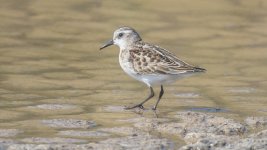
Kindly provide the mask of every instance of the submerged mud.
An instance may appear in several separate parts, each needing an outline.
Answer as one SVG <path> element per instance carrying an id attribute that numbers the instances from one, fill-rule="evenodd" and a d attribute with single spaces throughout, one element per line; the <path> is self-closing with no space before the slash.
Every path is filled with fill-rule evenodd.
<path id="1" fill-rule="evenodd" d="M 27 148 L 32 149 L 39 149 L 37 148 L 47 149 L 126 149 L 177 149 L 177 141 L 176 141 L 168 137 L 175 137 L 180 140 L 184 141 L 184 145 L 179 146 L 181 150 L 208 149 L 265 149 L 267 145 L 267 117 L 248 117 L 243 121 L 239 121 L 212 114 L 188 111 L 189 112 L 177 112 L 172 115 L 177 120 L 163 118 L 147 117 L 138 116 L 130 119 L 119 119 L 113 121 L 128 123 L 129 126 L 104 128 L 100 127 L 94 131 L 89 128 L 84 129 L 85 125 L 87 128 L 87 123 L 81 124 L 72 122 L 69 126 L 70 121 L 60 121 L 60 125 L 56 120 L 55 126 L 53 123 L 52 127 L 73 128 L 77 130 L 67 130 L 61 131 L 56 135 L 59 137 L 43 138 L 39 137 L 33 138 L 26 138 L 15 141 L 6 140 L 1 142 L 2 147 L 9 150 L 16 149 L 23 149 Z M 21 132 L 14 130 L 1 130 L 0 135 L 6 137 L 11 137 Z M 81 138 L 101 138 L 96 142 L 91 142 L 80 139 L 74 139 L 78 137 Z M 62 138 L 65 136 L 70 136 L 73 138 Z M 84 122 L 83 120 L 77 121 L 74 122 Z M 165 137 L 160 136 L 158 135 L 165 135 Z M 78 143 L 78 145 L 73 144 Z"/>

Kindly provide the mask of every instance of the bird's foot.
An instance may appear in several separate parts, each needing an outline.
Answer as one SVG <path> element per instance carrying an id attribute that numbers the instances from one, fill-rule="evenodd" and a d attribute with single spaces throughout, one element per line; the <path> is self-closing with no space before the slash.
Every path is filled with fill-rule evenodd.
<path id="1" fill-rule="evenodd" d="M 157 108 L 154 106 L 152 109 L 153 112 L 155 117 L 158 118 Z"/>
<path id="2" fill-rule="evenodd" d="M 145 109 L 142 104 L 137 104 L 139 105 L 129 106 L 123 109 L 128 110 L 133 109 L 138 107 L 139 108 L 143 110 Z"/>

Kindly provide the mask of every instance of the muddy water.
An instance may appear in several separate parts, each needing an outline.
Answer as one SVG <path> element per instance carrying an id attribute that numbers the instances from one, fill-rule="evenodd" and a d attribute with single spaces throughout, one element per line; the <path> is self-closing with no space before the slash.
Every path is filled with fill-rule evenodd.
<path id="1" fill-rule="evenodd" d="M 112 37 L 113 30 L 122 25 L 132 26 L 139 32 L 145 41 L 157 44 L 174 52 L 182 59 L 208 69 L 207 73 L 178 81 L 174 84 L 165 87 L 166 92 L 162 101 L 159 106 L 160 112 L 158 117 L 167 118 L 172 118 L 172 113 L 186 110 L 210 112 L 241 119 L 247 116 L 262 116 L 267 115 L 267 13 L 267 3 L 262 0 L 249 1 L 229 0 L 222 0 L 215 2 L 211 0 L 189 2 L 185 0 L 179 1 L 104 1 L 92 0 L 36 1 L 32 0 L 20 1 L 1 1 L 0 16 L 1 20 L 0 29 L 0 129 L 18 129 L 20 133 L 9 136 L 9 139 L 27 142 L 26 138 L 37 137 L 74 137 L 66 135 L 59 135 L 59 131 L 65 131 L 62 127 L 56 128 L 44 124 L 44 120 L 59 119 L 77 119 L 94 121 L 97 125 L 89 130 L 94 131 L 102 128 L 126 126 L 132 125 L 118 120 L 139 117 L 137 113 L 120 111 L 120 107 L 140 102 L 148 92 L 145 85 L 130 78 L 120 68 L 118 62 L 118 48 L 114 46 L 100 52 L 98 50 L 101 44 Z M 79 137 L 78 139 L 94 141 L 111 137 L 116 135 L 105 137 Z M 155 99 L 145 105 L 149 108 L 155 103 Z M 149 111 L 143 114 L 147 117 L 154 117 Z M 169 138 L 176 140 L 174 136 Z"/>

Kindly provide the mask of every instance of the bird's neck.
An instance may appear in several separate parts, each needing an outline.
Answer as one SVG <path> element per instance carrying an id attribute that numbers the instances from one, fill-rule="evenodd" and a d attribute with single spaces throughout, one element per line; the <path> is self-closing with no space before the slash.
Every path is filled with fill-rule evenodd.
<path id="1" fill-rule="evenodd" d="M 136 45 L 136 42 L 124 42 L 126 43 L 121 43 L 119 46 L 120 50 L 129 50 L 135 47 L 133 46 Z"/>

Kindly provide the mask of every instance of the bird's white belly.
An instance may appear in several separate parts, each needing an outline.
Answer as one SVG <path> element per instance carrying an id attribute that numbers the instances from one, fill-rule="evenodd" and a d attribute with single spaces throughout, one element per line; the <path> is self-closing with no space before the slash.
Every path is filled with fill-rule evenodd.
<path id="1" fill-rule="evenodd" d="M 164 75 L 154 74 L 156 75 L 152 74 L 154 75 L 141 75 L 139 76 L 139 80 L 143 81 L 145 83 L 149 86 L 156 85 L 171 84 L 175 82 L 175 80 L 176 80 L 180 78 L 185 77 L 182 75 Z"/>
<path id="2" fill-rule="evenodd" d="M 176 80 L 185 76 L 188 76 L 184 74 L 185 75 L 179 74 L 181 75 L 169 75 L 151 74 L 152 75 L 146 74 L 140 74 L 137 72 L 135 72 L 133 68 L 131 63 L 130 62 L 126 62 L 120 61 L 120 65 L 124 71 L 125 72 L 130 76 L 139 81 L 143 82 L 149 86 L 156 85 L 168 84 L 172 83 Z"/>

